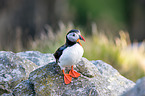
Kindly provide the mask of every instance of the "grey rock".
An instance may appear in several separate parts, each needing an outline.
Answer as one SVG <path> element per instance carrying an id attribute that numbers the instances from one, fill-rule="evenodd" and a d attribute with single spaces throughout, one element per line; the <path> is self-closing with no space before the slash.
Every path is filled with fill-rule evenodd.
<path id="1" fill-rule="evenodd" d="M 96 67 L 99 71 L 99 72 L 101 75 L 102 81 L 98 82 L 103 84 L 101 84 L 102 86 L 100 87 L 105 86 L 105 88 L 106 88 L 108 89 L 104 91 L 107 92 L 112 92 L 107 96 L 117 96 L 122 94 L 127 91 L 135 85 L 136 84 L 132 81 L 127 79 L 121 75 L 120 74 L 119 72 L 110 65 L 100 60 L 96 60 L 98 61 L 91 61 Z M 97 89 L 101 91 L 100 88 Z M 99 87 L 101 86 L 97 86 Z"/>
<path id="2" fill-rule="evenodd" d="M 138 80 L 137 81 L 135 86 L 133 86 L 135 87 L 131 89 L 121 96 L 145 96 L 145 77 L 142 78 Z"/>
<path id="3" fill-rule="evenodd" d="M 3 96 L 7 94 L 7 95 L 11 95 L 8 93 L 11 93 L 14 87 L 22 81 L 28 79 L 29 75 L 30 72 L 37 68 L 38 68 L 38 66 L 32 62 L 26 59 L 23 59 L 18 56 L 14 53 L 12 52 L 0 51 L 0 95 L 4 94 L 3 95 Z"/>
<path id="4" fill-rule="evenodd" d="M 13 96 L 13 94 L 11 93 L 7 94 L 5 93 L 0 96 Z"/>
<path id="5" fill-rule="evenodd" d="M 16 86 L 13 91 L 13 94 L 16 96 L 34 96 L 35 95 L 34 86 L 29 80 L 25 80 L 23 81 Z M 20 89 L 22 90 L 19 90 Z"/>
<path id="6" fill-rule="evenodd" d="M 72 78 L 72 82 L 70 84 L 66 85 L 64 84 L 62 71 L 61 71 L 59 66 L 54 62 L 55 60 L 52 54 L 44 54 L 37 51 L 29 51 L 16 53 L 3 51 L 0 51 L 0 95 L 5 96 L 119 96 L 132 88 L 135 84 L 135 83 L 131 81 L 120 75 L 118 71 L 111 66 L 99 60 L 95 61 L 89 61 L 85 58 L 80 59 L 82 60 L 73 68 L 78 72 L 81 73 L 81 76 L 77 78 Z M 67 68 L 66 72 L 67 74 L 70 68 Z"/>
<path id="7" fill-rule="evenodd" d="M 27 59 L 31 61 L 37 65 L 40 66 L 40 67 L 45 65 L 51 62 L 54 62 L 55 60 L 52 54 L 47 53 L 47 54 L 40 53 L 39 51 L 28 51 L 24 52 L 20 52 L 16 54 L 21 57 L 22 58 L 23 58 Z M 44 59 L 45 58 L 47 59 Z"/>
<path id="8" fill-rule="evenodd" d="M 52 62 L 44 66 L 37 69 L 30 73 L 29 78 L 27 81 L 28 83 L 23 82 L 17 85 L 14 89 L 13 93 L 14 95 L 21 94 L 26 94 L 21 96 L 29 95 L 26 93 L 30 93 L 31 95 L 42 96 L 87 96 L 118 96 L 122 94 L 126 91 L 133 87 L 136 84 L 130 80 L 127 79 L 119 74 L 119 72 L 111 66 L 107 64 L 102 61 L 89 61 L 85 58 L 81 58 L 83 59 L 73 68 L 78 72 L 81 73 L 81 76 L 77 78 L 72 78 L 72 82 L 70 84 L 66 85 L 64 83 L 62 74 L 59 74 L 61 71 L 58 65 L 55 64 L 55 62 Z M 49 59 L 47 58 L 41 58 L 44 59 Z M 31 88 L 31 90 L 29 90 L 27 89 Z M 24 86 L 25 87 L 20 87 L 20 86 Z M 29 87 L 32 86 L 33 84 L 33 87 Z"/>

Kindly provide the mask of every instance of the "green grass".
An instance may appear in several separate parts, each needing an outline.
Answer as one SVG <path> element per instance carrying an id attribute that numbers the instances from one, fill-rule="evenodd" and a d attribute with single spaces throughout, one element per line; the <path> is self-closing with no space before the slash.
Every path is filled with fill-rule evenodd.
<path id="1" fill-rule="evenodd" d="M 92 35 L 90 36 L 85 36 L 84 33 L 85 33 L 82 29 L 81 32 L 87 41 L 85 42 L 82 41 L 82 44 L 85 51 L 84 53 L 84 57 L 90 60 L 102 60 L 105 62 L 110 64 L 115 68 L 123 75 L 128 78 L 134 81 L 144 76 L 145 76 L 145 48 L 144 46 L 136 47 L 129 47 L 131 43 L 130 40 L 129 36 L 127 32 L 120 31 L 119 33 L 120 37 L 116 37 L 112 38 L 102 33 L 97 31 L 96 25 L 92 25 Z M 66 26 L 61 23 L 59 32 L 58 32 L 54 34 L 52 30 L 48 30 L 48 33 L 42 33 L 40 37 L 42 37 L 40 39 L 36 38 L 35 37 L 35 41 L 33 41 L 32 40 L 31 45 L 29 50 L 34 50 L 39 51 L 45 53 L 54 53 L 57 49 L 58 48 L 65 43 L 65 36 L 68 31 L 72 29 L 75 29 L 72 24 L 68 24 L 68 26 Z M 112 39 L 107 39 L 110 38 Z"/>

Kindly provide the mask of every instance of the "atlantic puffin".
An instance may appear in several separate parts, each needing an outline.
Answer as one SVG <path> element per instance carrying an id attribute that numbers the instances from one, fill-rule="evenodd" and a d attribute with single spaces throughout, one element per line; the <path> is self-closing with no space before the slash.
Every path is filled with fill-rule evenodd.
<path id="1" fill-rule="evenodd" d="M 66 36 L 66 40 L 65 44 L 61 46 L 61 47 L 57 49 L 57 51 L 53 54 L 56 60 L 56 62 L 60 67 L 64 75 L 64 80 L 65 84 L 69 84 L 71 82 L 72 78 L 72 77 L 76 78 L 80 76 L 80 73 L 77 72 L 73 70 L 73 65 L 77 64 L 80 60 L 83 55 L 84 51 L 82 46 L 80 42 L 80 40 L 81 40 L 85 41 L 84 37 L 81 34 L 79 30 L 73 29 L 69 31 Z M 71 71 L 70 69 L 69 74 L 65 74 L 64 69 L 65 71 L 65 67 L 71 67 Z"/>

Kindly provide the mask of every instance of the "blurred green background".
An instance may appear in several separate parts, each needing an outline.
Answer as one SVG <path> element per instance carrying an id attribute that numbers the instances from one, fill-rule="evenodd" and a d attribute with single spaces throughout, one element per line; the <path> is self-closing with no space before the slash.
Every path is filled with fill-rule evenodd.
<path id="1" fill-rule="evenodd" d="M 58 47 L 65 43 L 65 36 L 68 31 L 72 29 L 79 29 L 87 41 L 82 43 L 85 50 L 84 57 L 90 60 L 102 60 L 110 64 L 118 70 L 121 74 L 130 79 L 134 81 L 141 77 L 145 76 L 145 45 L 144 41 L 145 37 L 145 0 L 84 0 L 0 0 L 0 50 L 11 51 L 16 52 L 29 50 L 33 50 L 40 51 L 44 53 L 54 53 Z"/>

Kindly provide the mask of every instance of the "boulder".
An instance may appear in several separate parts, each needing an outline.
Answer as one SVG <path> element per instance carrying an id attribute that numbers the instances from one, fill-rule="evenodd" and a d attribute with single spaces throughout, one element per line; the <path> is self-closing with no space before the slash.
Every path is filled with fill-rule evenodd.
<path id="1" fill-rule="evenodd" d="M 20 83 L 21 81 L 26 80 L 28 79 L 30 72 L 36 69 L 37 68 L 39 67 L 34 63 L 29 60 L 21 58 L 14 53 L 12 52 L 0 51 L 0 95 L 7 96 L 12 93 L 12 91 L 16 85 Z"/>
<path id="2" fill-rule="evenodd" d="M 55 63 L 55 60 L 52 54 L 44 54 L 37 51 L 29 51 L 17 53 L 2 51 L 0 51 L 0 95 L 5 96 L 75 96 L 118 96 L 125 93 L 127 91 L 134 87 L 135 83 L 130 80 L 127 79 L 121 75 L 120 75 L 118 71 L 108 64 L 100 60 L 92 61 L 87 60 L 86 58 L 82 58 L 80 62 L 75 66 L 74 65 L 74 70 L 75 70 L 81 74 L 81 76 L 77 78 L 72 78 L 72 82 L 71 83 L 67 85 L 64 83 L 62 71 L 61 71 L 59 66 Z M 70 69 L 71 68 L 66 68 L 66 72 L 67 74 Z"/>
<path id="3" fill-rule="evenodd" d="M 63 75 L 58 65 L 54 62 L 52 62 L 41 67 L 31 72 L 28 79 L 22 82 L 15 87 L 13 91 L 13 95 L 18 96 L 21 94 L 21 96 L 30 96 L 28 95 L 35 96 L 75 96 L 118 96 L 124 93 L 130 89 L 136 84 L 130 80 L 127 79 L 121 75 L 120 75 L 118 71 L 108 64 L 104 63 L 104 62 L 99 60 L 95 61 L 89 61 L 85 58 L 82 58 L 81 60 L 74 68 L 77 72 L 81 73 L 81 76 L 77 78 L 72 78 L 72 82 L 71 83 L 67 85 L 65 84 L 63 79 Z M 46 60 L 49 58 L 43 58 L 38 60 L 40 60 L 40 62 L 44 60 Z M 69 68 L 68 69 L 66 72 L 68 72 Z M 52 58 L 54 58 L 53 55 Z"/>
<path id="4" fill-rule="evenodd" d="M 121 96 L 145 96 L 145 77 L 142 78 L 138 80 L 137 81 L 135 86 L 133 86 L 135 87 L 131 89 Z"/>
<path id="5" fill-rule="evenodd" d="M 51 62 L 54 62 L 56 60 L 53 58 L 53 54 L 48 53 L 46 54 L 41 53 L 38 51 L 27 51 L 23 52 L 20 52 L 16 54 L 19 56 L 19 57 L 27 59 L 31 61 L 40 67 L 45 65 Z M 45 59 L 42 58 L 47 58 Z"/>

